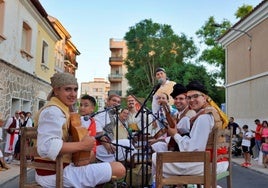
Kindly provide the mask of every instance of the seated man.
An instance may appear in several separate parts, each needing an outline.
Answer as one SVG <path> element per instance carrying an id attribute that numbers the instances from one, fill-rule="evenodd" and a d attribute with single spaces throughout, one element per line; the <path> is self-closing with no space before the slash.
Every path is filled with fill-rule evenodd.
<path id="1" fill-rule="evenodd" d="M 116 134 L 115 130 L 117 126 L 117 123 L 119 123 L 118 114 L 119 109 L 118 109 L 121 102 L 121 97 L 117 95 L 113 94 L 108 97 L 108 98 L 105 109 L 103 113 L 99 113 L 95 116 L 96 124 L 96 128 L 98 140 L 96 156 L 97 159 L 101 161 L 109 162 L 118 160 L 119 161 L 123 161 L 127 158 L 129 153 L 131 152 L 133 155 L 136 151 L 133 145 L 131 144 L 129 139 L 120 139 L 116 138 Z"/>
<path id="2" fill-rule="evenodd" d="M 127 108 L 122 108 L 124 109 L 121 109 L 119 114 L 118 117 L 119 123 L 118 121 L 118 126 L 116 127 L 114 127 L 114 132 L 116 136 L 116 131 L 118 131 L 118 139 L 130 139 L 128 138 L 132 137 L 131 132 L 128 128 L 128 124 L 127 120 L 129 112 Z"/>
<path id="3" fill-rule="evenodd" d="M 186 87 L 178 83 L 173 86 L 173 90 L 171 94 L 170 94 L 174 100 L 174 104 L 178 111 L 175 115 L 176 126 L 179 133 L 183 135 L 189 134 L 190 130 L 190 119 L 197 114 L 194 110 L 189 109 L 188 103 L 186 99 L 186 95 L 187 91 Z M 165 139 L 165 142 L 159 142 L 152 144 L 152 147 L 155 152 L 166 151 L 171 150 L 173 151 L 178 149 L 176 142 L 173 141 L 170 136 Z"/>
<path id="4" fill-rule="evenodd" d="M 158 142 L 165 142 L 166 137 L 167 139 L 166 126 L 167 124 L 166 113 L 164 109 L 166 106 L 168 110 L 173 119 L 175 119 L 177 113 L 177 109 L 173 108 L 172 106 L 168 104 L 169 100 L 169 96 L 165 93 L 160 93 L 157 97 L 157 101 L 159 105 L 159 107 L 157 111 L 157 113 L 155 113 L 155 119 L 153 125 L 155 126 L 156 132 L 153 136 L 153 138 L 149 140 L 149 144 L 151 145 L 155 145 L 155 143 L 162 145 Z"/>
<path id="5" fill-rule="evenodd" d="M 64 187 L 94 187 L 99 184 L 102 184 L 111 180 L 112 176 L 116 176 L 118 179 L 124 177 L 126 173 L 125 167 L 119 162 L 107 162 L 84 165 L 85 166 L 75 166 L 72 162 L 72 154 L 76 152 L 85 151 L 90 151 L 94 148 L 95 138 L 86 134 L 80 141 L 70 141 L 68 128 L 70 124 L 70 109 L 76 102 L 77 98 L 78 84 L 76 78 L 72 75 L 68 73 L 55 73 L 51 79 L 52 90 L 48 96 L 48 102 L 38 113 L 36 119 L 35 126 L 37 126 L 37 149 L 38 153 L 41 157 L 38 161 L 44 161 L 44 163 L 50 162 L 54 162 L 58 155 L 63 155 L 63 162 L 65 163 L 63 173 L 63 183 Z M 45 171 L 36 169 L 36 174 L 35 178 L 37 183 L 43 187 L 55 187 L 56 183 L 56 178 L 55 171 Z"/>
<path id="6" fill-rule="evenodd" d="M 222 127 L 222 122 L 219 115 L 217 110 L 209 104 L 208 99 L 207 91 L 203 85 L 197 81 L 192 81 L 186 86 L 187 90 L 187 94 L 186 96 L 190 108 L 196 111 L 197 115 L 191 119 L 192 126 L 190 130 L 189 136 L 187 135 L 182 136 L 177 130 L 177 128 L 172 128 L 168 127 L 168 132 L 171 137 L 175 140 L 181 152 L 186 151 L 205 151 L 209 136 L 209 135 L 214 127 Z M 167 177 L 171 175 L 197 175 L 203 173 L 203 163 L 166 163 L 163 167 L 163 176 Z M 228 161 L 222 161 L 217 164 L 217 171 L 220 172 L 226 171 L 228 167 Z M 154 153 L 152 159 L 152 174 L 155 174 L 156 158 L 156 153 Z"/>

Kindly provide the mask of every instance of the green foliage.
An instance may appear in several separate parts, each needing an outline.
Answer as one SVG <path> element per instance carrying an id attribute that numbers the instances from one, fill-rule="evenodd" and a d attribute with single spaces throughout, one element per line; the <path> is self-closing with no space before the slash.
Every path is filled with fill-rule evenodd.
<path id="1" fill-rule="evenodd" d="M 126 34 L 124 38 L 127 42 L 128 50 L 127 58 L 124 63 L 127 65 L 128 73 L 126 74 L 130 87 L 127 94 L 133 94 L 138 97 L 145 98 L 147 97 L 155 84 L 155 71 L 157 67 L 162 67 L 166 69 L 167 75 L 170 80 L 187 85 L 191 80 L 198 80 L 205 84 L 209 91 L 210 96 L 214 99 L 217 90 L 215 76 L 207 73 L 205 67 L 192 63 L 193 59 L 196 58 L 198 50 L 192 38 L 187 38 L 186 34 L 176 35 L 169 25 L 162 25 L 157 23 L 153 23 L 149 18 L 138 23 L 134 26 L 130 27 L 130 29 Z M 223 98 L 220 102 L 224 102 Z M 220 35 L 218 33 L 215 37 Z M 216 44 L 213 39 L 214 44 Z"/>
<path id="2" fill-rule="evenodd" d="M 196 33 L 201 42 L 205 44 L 205 48 L 201 53 L 200 58 L 199 56 L 199 61 L 208 63 L 209 64 L 213 65 L 220 68 L 220 72 L 215 73 L 214 76 L 215 76 L 220 79 L 224 80 L 225 78 L 225 51 L 220 44 L 217 43 L 217 39 L 223 34 L 225 33 L 227 29 L 231 26 L 230 22 L 226 20 L 223 20 L 221 24 L 216 24 L 214 17 L 209 17 L 208 19 L 202 27 Z M 221 26 L 219 27 L 215 27 L 215 24 Z"/>
<path id="3" fill-rule="evenodd" d="M 188 60 L 196 56 L 197 50 L 192 39 L 188 39 L 183 33 L 180 37 L 174 33 L 170 25 L 162 25 L 157 23 L 153 23 L 151 19 L 147 19 L 142 21 L 131 27 L 124 37 L 127 42 L 128 50 L 128 54 L 125 63 L 128 69 L 128 73 L 126 74 L 126 78 L 127 78 L 131 87 L 130 91 L 128 92 L 136 95 L 140 97 L 144 97 L 144 94 L 149 92 L 151 88 L 155 83 L 155 76 L 154 74 L 157 67 L 163 67 L 168 68 L 174 64 L 178 65 L 184 63 L 185 60 Z"/>
<path id="4" fill-rule="evenodd" d="M 240 18 L 241 19 L 248 15 L 253 9 L 254 8 L 250 5 L 244 5 L 246 4 L 242 5 L 243 6 L 239 7 L 235 14 L 236 18 Z"/>

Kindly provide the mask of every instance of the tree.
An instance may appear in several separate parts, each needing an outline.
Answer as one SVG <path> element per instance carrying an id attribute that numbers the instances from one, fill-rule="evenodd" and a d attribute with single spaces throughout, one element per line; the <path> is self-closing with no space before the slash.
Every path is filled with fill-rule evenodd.
<path id="1" fill-rule="evenodd" d="M 189 40 L 183 33 L 180 37 L 174 33 L 170 25 L 154 23 L 149 19 L 145 19 L 134 26 L 130 27 L 130 29 L 126 34 L 124 38 L 127 42 L 128 50 L 127 59 L 124 61 L 127 66 L 128 72 L 125 77 L 128 79 L 131 89 L 127 92 L 134 94 L 139 97 L 145 97 L 149 92 L 152 87 L 155 83 L 155 76 L 154 74 L 157 67 L 164 67 L 168 73 L 171 68 L 175 68 L 178 66 L 186 62 L 190 62 L 192 58 L 196 57 L 197 49 L 191 37 Z M 172 77 L 169 78 L 173 79 Z"/>
<path id="2" fill-rule="evenodd" d="M 198 51 L 191 37 L 188 39 L 186 35 L 182 34 L 179 36 L 175 34 L 169 25 L 161 25 L 146 19 L 131 27 L 124 37 L 127 42 L 128 50 L 127 58 L 124 63 L 127 65 L 128 73 L 126 74 L 130 87 L 127 94 L 133 94 L 138 97 L 142 98 L 146 98 L 149 94 L 155 83 L 155 77 L 154 73 L 157 67 L 165 67 L 168 77 L 172 80 L 178 83 L 187 84 L 193 80 L 199 80 L 208 88 L 209 94 L 218 104 L 224 101 L 224 96 L 218 93 L 224 93 L 216 87 L 216 80 L 214 75 L 208 74 L 205 67 L 193 61 L 197 56 Z"/>
<path id="3" fill-rule="evenodd" d="M 204 84 L 208 91 L 208 95 L 218 104 L 222 104 L 225 100 L 224 89 L 225 88 L 216 86 L 217 81 L 216 80 L 213 75 L 207 73 L 207 71 L 205 67 L 196 63 L 186 63 L 176 66 L 171 66 L 169 70 L 169 74 L 171 78 L 172 77 L 174 81 L 181 83 L 184 85 L 188 84 L 190 81 L 197 80 Z"/>
<path id="4" fill-rule="evenodd" d="M 216 24 L 214 17 L 212 15 L 205 23 L 196 33 L 197 37 L 201 40 L 201 43 L 204 43 L 206 46 L 204 50 L 202 52 L 199 58 L 199 61 L 208 63 L 219 68 L 220 68 L 220 72 L 215 72 L 214 75 L 215 78 L 219 78 L 223 80 L 225 79 L 225 52 L 221 45 L 217 43 L 217 39 L 229 28 L 231 27 L 231 25 L 229 21 L 225 20 L 223 20 L 221 24 Z M 215 27 L 215 25 L 219 25 L 222 27 Z"/>
<path id="5" fill-rule="evenodd" d="M 250 5 L 244 5 L 246 4 L 242 5 L 243 6 L 239 7 L 235 14 L 236 18 L 238 18 L 242 19 L 243 18 L 250 13 L 253 9 L 254 8 Z"/>

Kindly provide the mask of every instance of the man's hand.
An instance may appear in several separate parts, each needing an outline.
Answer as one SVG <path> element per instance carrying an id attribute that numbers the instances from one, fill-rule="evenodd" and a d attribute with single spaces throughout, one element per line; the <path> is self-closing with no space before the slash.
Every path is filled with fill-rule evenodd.
<path id="1" fill-rule="evenodd" d="M 102 144 L 105 148 L 109 154 L 111 154 L 115 153 L 116 149 L 116 147 L 110 143 L 110 139 L 106 136 L 102 136 L 101 139 L 100 138 Z"/>
<path id="2" fill-rule="evenodd" d="M 103 143 L 103 145 L 109 154 L 114 154 L 116 150 L 116 147 L 113 145 L 109 143 Z"/>
<path id="3" fill-rule="evenodd" d="M 93 149 L 95 142 L 95 138 L 91 136 L 86 135 L 86 136 L 83 137 L 81 141 L 81 145 L 83 145 L 84 151 L 91 151 Z"/>
<path id="4" fill-rule="evenodd" d="M 174 136 L 177 132 L 178 134 L 176 126 L 173 128 L 172 128 L 168 126 L 168 131 L 167 129 L 168 134 L 172 137 L 174 137 Z"/>

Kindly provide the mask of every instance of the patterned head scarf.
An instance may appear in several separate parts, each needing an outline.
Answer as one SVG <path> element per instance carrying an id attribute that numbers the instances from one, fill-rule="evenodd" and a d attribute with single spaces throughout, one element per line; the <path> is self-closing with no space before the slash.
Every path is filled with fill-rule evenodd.
<path id="1" fill-rule="evenodd" d="M 63 72 L 65 73 L 56 73 L 50 78 L 51 82 L 52 90 L 49 94 L 47 98 L 47 100 L 51 100 L 49 99 L 54 96 L 54 94 L 53 89 L 55 88 L 56 88 L 67 85 L 78 85 L 77 79 L 71 74 L 69 73 Z"/>

